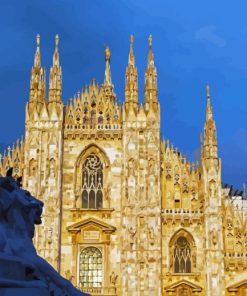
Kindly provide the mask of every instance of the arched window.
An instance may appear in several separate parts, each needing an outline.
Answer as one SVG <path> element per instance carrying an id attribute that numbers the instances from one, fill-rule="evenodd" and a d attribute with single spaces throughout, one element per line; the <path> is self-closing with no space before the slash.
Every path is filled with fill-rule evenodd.
<path id="1" fill-rule="evenodd" d="M 86 287 L 101 287 L 102 285 L 103 268 L 102 267 L 102 255 L 101 251 L 97 248 L 93 247 L 88 247 L 84 249 L 83 249 L 80 255 L 79 272 L 79 280 L 81 288 Z"/>
<path id="2" fill-rule="evenodd" d="M 188 241 L 185 237 L 181 236 L 179 236 L 175 243 L 174 250 L 173 258 L 174 262 L 173 267 L 174 265 L 174 272 L 177 273 L 191 273 L 191 249 L 190 245 Z"/>
<path id="3" fill-rule="evenodd" d="M 103 184 L 103 165 L 98 156 L 94 154 L 90 154 L 86 159 L 83 164 L 82 171 L 82 208 L 102 208 L 103 192 L 102 194 Z"/>

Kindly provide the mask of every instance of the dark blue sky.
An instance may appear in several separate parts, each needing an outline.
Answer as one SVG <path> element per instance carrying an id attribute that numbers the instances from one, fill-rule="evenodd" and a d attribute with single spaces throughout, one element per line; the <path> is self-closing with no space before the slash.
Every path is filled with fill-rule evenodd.
<path id="1" fill-rule="evenodd" d="M 118 98 L 122 103 L 124 96 L 124 77 L 128 54 L 130 33 L 135 35 L 134 49 L 139 76 L 139 100 L 143 101 L 143 85 L 147 54 L 147 40 L 149 33 L 153 34 L 153 48 L 158 75 L 159 98 L 162 112 L 162 134 L 191 159 L 195 158 L 195 152 L 199 147 L 199 135 L 203 128 L 206 102 L 205 87 L 207 83 L 211 85 L 211 95 L 214 115 L 216 122 L 220 155 L 222 159 L 223 180 L 240 188 L 247 179 L 247 45 L 247 4 L 245 0 L 235 2 L 219 0 L 197 1 L 179 1 L 169 0 L 152 1 L 142 0 L 138 1 L 102 0 L 43 0 L 39 1 L 17 0 L 0 1 L 0 97 L 1 101 L 0 132 L 0 144 L 11 144 L 24 133 L 25 105 L 28 99 L 30 75 L 35 49 L 35 37 L 38 32 L 41 36 L 41 45 L 42 63 L 48 70 L 51 65 L 54 46 L 54 37 L 57 32 L 60 37 L 60 55 L 63 73 L 63 98 L 65 102 L 94 77 L 102 84 L 104 72 L 104 44 L 109 45 L 112 53 L 111 66 L 112 78 Z"/>

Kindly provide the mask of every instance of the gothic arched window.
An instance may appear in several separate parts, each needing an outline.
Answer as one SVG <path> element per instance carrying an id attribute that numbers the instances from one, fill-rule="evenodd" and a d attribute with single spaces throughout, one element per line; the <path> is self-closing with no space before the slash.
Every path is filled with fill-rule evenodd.
<path id="1" fill-rule="evenodd" d="M 98 156 L 94 154 L 90 154 L 86 159 L 83 164 L 82 171 L 82 208 L 102 208 L 103 192 L 103 165 Z"/>
<path id="2" fill-rule="evenodd" d="M 190 245 L 188 241 L 185 237 L 181 236 L 176 240 L 174 248 L 173 260 L 174 258 L 174 272 L 177 273 L 191 273 L 191 249 Z"/>
<path id="3" fill-rule="evenodd" d="M 93 247 L 88 247 L 84 249 L 83 249 L 80 255 L 79 272 L 79 280 L 81 288 L 86 287 L 101 287 L 102 285 L 103 268 L 102 265 L 102 255 L 101 251 L 97 248 Z"/>

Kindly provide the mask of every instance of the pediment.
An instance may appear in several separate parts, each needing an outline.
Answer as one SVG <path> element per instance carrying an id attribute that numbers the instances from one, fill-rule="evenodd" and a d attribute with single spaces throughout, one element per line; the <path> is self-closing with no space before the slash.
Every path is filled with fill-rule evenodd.
<path id="1" fill-rule="evenodd" d="M 247 279 L 243 280 L 242 281 L 230 286 L 230 287 L 227 288 L 228 290 L 229 291 L 238 289 L 245 285 L 247 286 Z"/>
<path id="2" fill-rule="evenodd" d="M 103 232 L 107 233 L 111 233 L 115 231 L 116 229 L 117 228 L 107 223 L 97 219 L 93 218 L 89 218 L 73 224 L 67 227 L 67 230 L 70 232 L 75 232 L 75 233 L 79 232 L 83 229 L 90 227 L 92 227 L 102 231 Z"/>
<path id="3" fill-rule="evenodd" d="M 165 288 L 165 290 L 171 289 L 175 289 L 182 285 L 183 285 L 187 286 L 193 290 L 195 290 L 199 292 L 202 291 L 202 288 L 199 286 L 193 283 L 186 280 L 181 280 L 177 282 L 170 285 Z"/>

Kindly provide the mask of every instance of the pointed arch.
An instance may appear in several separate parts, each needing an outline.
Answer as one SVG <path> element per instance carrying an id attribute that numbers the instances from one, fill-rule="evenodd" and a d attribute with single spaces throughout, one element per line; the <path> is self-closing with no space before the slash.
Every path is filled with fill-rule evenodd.
<path id="1" fill-rule="evenodd" d="M 183 228 L 181 228 L 177 230 L 171 237 L 169 243 L 169 247 L 171 247 L 177 239 L 178 237 L 183 236 L 191 243 L 194 248 L 196 246 L 195 241 L 191 233 L 185 229 Z"/>
<path id="2" fill-rule="evenodd" d="M 81 152 L 78 157 L 76 163 L 76 167 L 79 167 L 84 159 L 90 154 L 94 153 L 100 157 L 103 161 L 103 164 L 105 168 L 109 167 L 110 165 L 110 161 L 105 151 L 99 146 L 93 143 L 88 145 L 81 151 Z"/>
<path id="3" fill-rule="evenodd" d="M 104 193 L 107 187 L 108 176 L 110 165 L 110 161 L 104 150 L 96 144 L 90 144 L 83 149 L 77 159 L 75 167 L 75 180 L 74 189 L 75 195 L 74 208 L 101 208 L 109 206 L 109 199 L 104 200 Z M 92 165 L 94 167 L 89 167 Z"/>
<path id="4" fill-rule="evenodd" d="M 192 235 L 186 230 L 182 228 L 175 232 L 171 237 L 169 243 L 169 254 L 170 262 L 169 266 L 170 266 L 172 272 L 177 273 L 191 273 L 192 269 L 196 267 L 196 246 L 195 241 Z"/>

